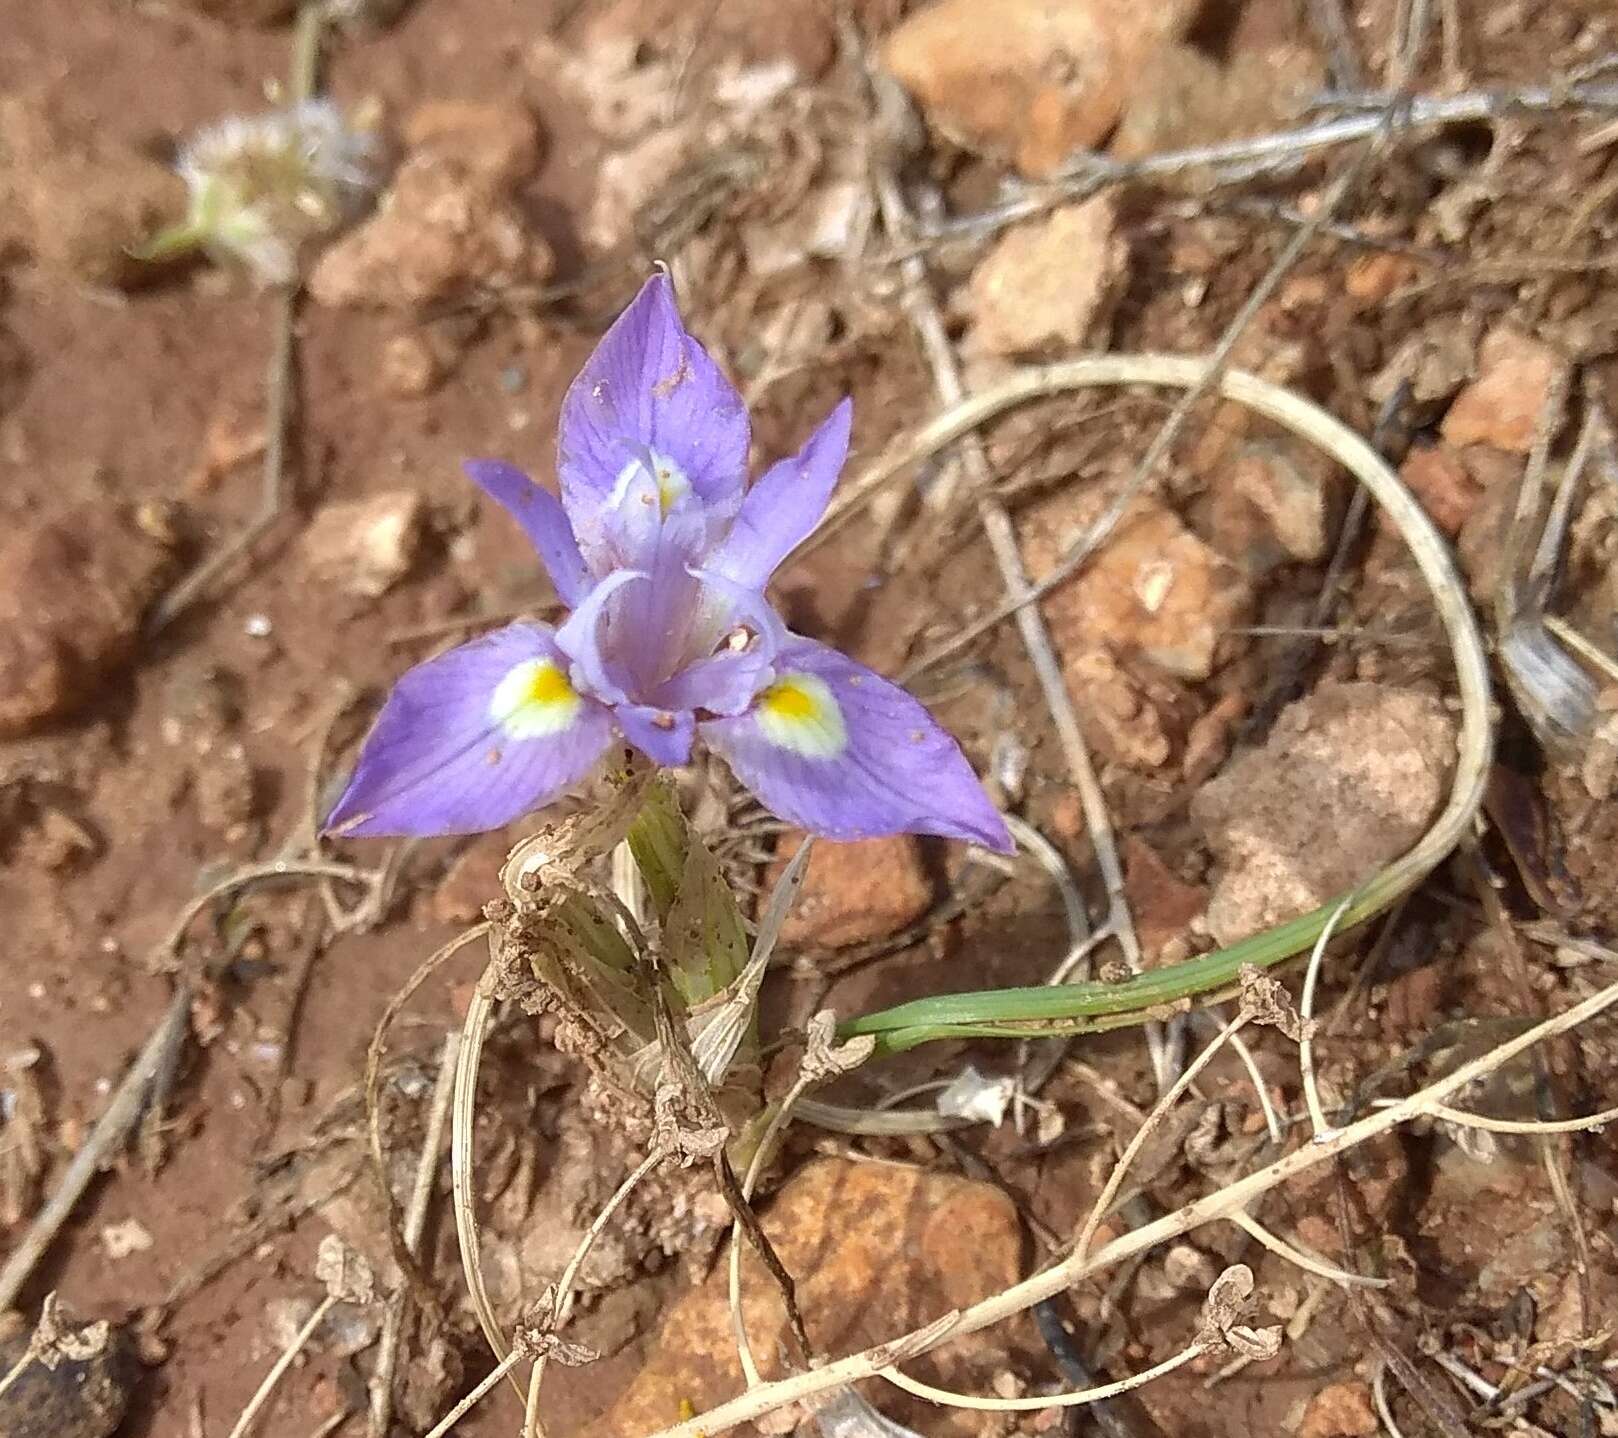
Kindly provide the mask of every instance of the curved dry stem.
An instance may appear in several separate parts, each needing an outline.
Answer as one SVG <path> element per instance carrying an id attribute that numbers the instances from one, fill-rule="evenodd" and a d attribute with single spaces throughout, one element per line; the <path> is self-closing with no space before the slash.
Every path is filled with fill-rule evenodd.
<path id="1" fill-rule="evenodd" d="M 1325 951 L 1336 928 L 1355 897 L 1352 893 L 1341 901 L 1323 927 L 1311 951 L 1303 986 L 1300 1005 L 1299 1063 L 1305 1099 L 1316 1141 L 1332 1130 L 1321 1102 L 1313 1059 L 1314 1001 L 1317 982 Z"/>
<path id="2" fill-rule="evenodd" d="M 1069 982 L 1078 967 L 1093 950 L 1093 939 L 1088 911 L 1081 890 L 1066 859 L 1051 841 L 1035 826 L 1014 814 L 1006 813 L 1003 817 L 1018 846 L 1043 869 L 1057 891 L 1068 933 L 1068 949 L 1046 982 L 1053 985 Z"/>
<path id="3" fill-rule="evenodd" d="M 1186 1091 L 1226 1043 L 1250 1021 L 1247 1014 L 1237 1014 L 1219 1033 L 1163 1094 L 1134 1135 L 1115 1165 L 1078 1235 L 1073 1254 L 1074 1259 L 1082 1261 L 1101 1223 L 1118 1193 L 1130 1168 L 1149 1138 L 1180 1096 Z"/>
<path id="4" fill-rule="evenodd" d="M 474 991 L 463 1025 L 452 1109 L 451 1169 L 457 1241 L 468 1291 L 481 1328 L 493 1353 L 504 1362 L 510 1358 L 510 1351 L 493 1310 L 481 1268 L 480 1243 L 473 1182 L 473 1146 L 477 1080 L 483 1046 L 493 1008 L 494 962 L 490 963 Z"/>
<path id="5" fill-rule="evenodd" d="M 1326 1279 L 1341 1286 L 1380 1288 L 1389 1286 L 1391 1280 L 1352 1273 L 1283 1240 L 1242 1209 L 1226 1215 L 1228 1219 L 1266 1249 L 1307 1272 Z"/>
<path id="6" fill-rule="evenodd" d="M 1262 1073 L 1249 1046 L 1241 1036 L 1233 1033 L 1229 1040 L 1231 1047 L 1245 1067 L 1256 1094 L 1271 1142 L 1278 1148 L 1286 1141 L 1282 1122 Z"/>
<path id="7" fill-rule="evenodd" d="M 214 902 L 242 888 L 279 878 L 296 878 L 339 879 L 367 888 L 376 885 L 382 876 L 376 872 L 333 861 L 281 859 L 247 866 L 214 885 L 186 905 L 166 936 L 152 951 L 152 963 L 156 968 L 171 963 L 188 928 Z"/>
<path id="8" fill-rule="evenodd" d="M 1115 1397 L 1144 1386 L 1191 1362 L 1206 1350 L 1207 1345 L 1199 1339 L 1162 1362 L 1145 1371 L 1105 1385 L 1052 1395 L 1002 1399 L 966 1394 L 939 1388 L 912 1378 L 891 1367 L 880 1370 L 876 1376 L 913 1395 L 944 1406 L 990 1412 L 1015 1412 L 1083 1406 Z"/>
<path id="9" fill-rule="evenodd" d="M 1418 1116 L 1536 1045 L 1574 1029 L 1618 1004 L 1617 982 L 1453 1070 L 1450 1074 L 1394 1105 L 1349 1124 L 1319 1143 L 1310 1143 L 1222 1189 L 1113 1240 L 1091 1255 L 1078 1253 L 953 1316 L 948 1324 L 934 1324 L 870 1349 L 825 1363 L 816 1369 L 762 1385 L 648 1438 L 695 1438 L 699 1434 L 713 1435 L 791 1404 L 872 1376 L 894 1363 L 896 1348 L 907 1358 L 930 1350 L 949 1338 L 968 1335 L 1027 1309 L 1090 1275 L 1254 1203 L 1261 1195 Z"/>
<path id="10" fill-rule="evenodd" d="M 1427 1111 L 1431 1117 L 1462 1127 L 1510 1135 L 1547 1135 L 1596 1132 L 1618 1121 L 1618 1105 L 1590 1115 L 1562 1120 L 1511 1120 L 1476 1114 L 1435 1103 Z"/>
<path id="11" fill-rule="evenodd" d="M 430 977 L 467 944 L 487 934 L 492 926 L 485 922 L 468 929 L 430 955 L 391 998 L 379 1020 L 367 1051 L 363 1089 L 371 1163 L 383 1204 L 392 1254 L 412 1294 L 428 1312 L 441 1317 L 443 1306 L 423 1274 L 400 1226 L 398 1213 L 387 1171 L 387 1156 L 382 1132 L 379 1098 L 381 1069 L 387 1036 L 398 1015 Z"/>

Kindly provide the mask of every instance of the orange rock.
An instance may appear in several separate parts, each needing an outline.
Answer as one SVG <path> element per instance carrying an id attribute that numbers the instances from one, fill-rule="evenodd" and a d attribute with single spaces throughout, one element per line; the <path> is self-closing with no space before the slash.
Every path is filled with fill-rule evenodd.
<path id="1" fill-rule="evenodd" d="M 1146 958 L 1155 958 L 1169 940 L 1183 935 L 1193 919 L 1206 909 L 1209 892 L 1201 885 L 1188 884 L 1175 875 L 1152 848 L 1136 836 L 1126 836 L 1121 847 L 1125 870 L 1125 889 L 1135 921 L 1137 936 Z"/>
<path id="2" fill-rule="evenodd" d="M 403 164 L 375 214 L 323 251 L 309 278 L 309 292 L 320 305 L 406 308 L 425 305 L 479 286 L 497 289 L 548 279 L 556 261 L 548 244 L 492 178 L 464 161 L 427 150 Z"/>
<path id="3" fill-rule="evenodd" d="M 1115 201 L 1104 194 L 1079 204 L 1063 206 L 1044 217 L 1008 230 L 972 274 L 967 297 L 974 317 L 971 335 L 977 345 L 995 355 L 1014 355 L 1053 345 L 1077 347 L 1109 308 L 1126 271 L 1129 248 L 1117 232 Z"/>
<path id="4" fill-rule="evenodd" d="M 1087 649 L 1106 648 L 1125 656 L 1135 654 L 1179 678 L 1204 679 L 1214 670 L 1216 650 L 1226 630 L 1243 621 L 1252 604 L 1252 591 L 1241 573 L 1158 502 L 1140 501 L 1079 574 L 1046 598 L 1043 605 L 1057 645 L 1069 656 Z M 1032 575 L 1037 581 L 1054 568 L 1065 547 L 1083 533 L 1098 512 L 1090 498 L 1062 495 L 1033 512 L 1023 547 Z"/>
<path id="5" fill-rule="evenodd" d="M 1222 765 L 1228 755 L 1235 727 L 1247 710 L 1247 697 L 1242 691 L 1236 691 L 1222 696 L 1213 706 L 1194 721 L 1188 730 L 1182 761 L 1182 780 L 1191 788 L 1197 788 Z"/>
<path id="6" fill-rule="evenodd" d="M 1400 477 L 1422 505 L 1439 529 L 1451 538 L 1457 535 L 1475 509 L 1484 492 L 1474 480 L 1459 455 L 1447 445 L 1417 447 L 1411 450 L 1400 469 Z"/>
<path id="7" fill-rule="evenodd" d="M 1420 837 L 1443 798 L 1455 758 L 1455 722 L 1435 697 L 1416 689 L 1330 681 L 1282 712 L 1263 747 L 1242 754 L 1196 793 L 1190 809 L 1218 860 L 1221 870 L 1208 906 L 1208 929 L 1223 945 L 1303 914 L 1358 886 Z"/>
<path id="8" fill-rule="evenodd" d="M 1340 1237 L 1335 1224 L 1319 1214 L 1309 1212 L 1298 1219 L 1294 1233 L 1300 1243 L 1322 1255 L 1331 1254 L 1340 1248 Z"/>
<path id="9" fill-rule="evenodd" d="M 839 948 L 890 936 L 920 919 L 932 904 L 934 892 L 923 869 L 915 840 L 906 835 L 846 843 L 818 840 L 810 859 L 801 893 L 782 930 L 782 942 L 788 945 Z M 771 883 L 796 850 L 798 839 L 790 834 L 782 839 L 770 879 Z"/>
<path id="10" fill-rule="evenodd" d="M 543 148 L 540 130 L 532 112 L 518 101 L 494 102 L 437 99 L 417 106 L 403 123 L 403 137 L 412 151 L 428 150 L 469 166 L 498 185 L 516 185 L 529 178 L 538 167 Z"/>
<path id="11" fill-rule="evenodd" d="M 1063 670 L 1067 688 L 1074 697 L 1087 738 L 1107 756 L 1136 769 L 1151 770 L 1166 764 L 1173 754 L 1174 742 L 1165 723 L 1165 707 L 1156 702 L 1160 696 L 1153 695 L 1105 649 L 1093 649 L 1066 656 Z"/>
<path id="12" fill-rule="evenodd" d="M 1440 427 L 1443 438 L 1454 446 L 1485 443 L 1506 451 L 1526 454 L 1531 446 L 1537 423 L 1561 361 L 1555 351 L 1545 344 L 1505 325 L 1486 334 L 1478 351 L 1478 377 L 1460 391 L 1446 413 Z"/>
<path id="13" fill-rule="evenodd" d="M 1381 303 L 1398 289 L 1414 280 L 1419 271 L 1415 261 L 1407 255 L 1393 252 L 1379 252 L 1359 256 L 1349 265 L 1344 281 L 1344 288 L 1350 297 L 1366 305 Z"/>
<path id="14" fill-rule="evenodd" d="M 124 507 L 103 502 L 70 508 L 54 521 L 15 526 L 0 547 L 0 737 L 28 733 L 83 706 L 135 654 L 143 611 L 171 575 L 175 556 L 144 534 Z"/>
<path id="15" fill-rule="evenodd" d="M 1298 1438 L 1362 1438 L 1380 1431 L 1380 1423 L 1373 1406 L 1369 1386 L 1359 1382 L 1340 1382 L 1325 1388 L 1311 1400 L 1298 1433 Z"/>
<path id="16" fill-rule="evenodd" d="M 422 334 L 412 332 L 394 335 L 383 346 L 379 371 L 382 386 L 388 393 L 401 398 L 419 398 L 431 392 L 442 379 L 444 370 L 438 351 Z"/>
<path id="17" fill-rule="evenodd" d="M 313 516 L 302 538 L 301 546 L 307 569 L 315 580 L 361 598 L 377 598 L 402 579 L 412 566 L 421 546 L 425 509 L 421 496 L 416 490 L 402 489 L 381 492 L 361 499 L 326 505 Z"/>
<path id="18" fill-rule="evenodd" d="M 1495 594 L 1521 482 L 1526 466 L 1524 458 L 1478 444 L 1461 452 L 1460 457 L 1468 473 L 1481 492 L 1461 528 L 1456 543 L 1457 555 L 1473 596 L 1482 604 L 1491 602 Z"/>
<path id="19" fill-rule="evenodd" d="M 1277 302 L 1283 312 L 1290 315 L 1325 306 L 1334 294 L 1334 283 L 1321 274 L 1294 275 L 1284 283 L 1279 292 Z"/>
<path id="20" fill-rule="evenodd" d="M 1012 161 L 1025 176 L 1048 177 L 1078 150 L 1099 144 L 1117 122 L 1127 97 L 1136 89 L 1143 64 L 1161 45 L 1181 35 L 1199 7 L 1190 0 L 1161 0 L 1147 5 L 1128 0 L 941 0 L 910 15 L 888 38 L 883 59 L 939 131 L 962 146 Z"/>
<path id="21" fill-rule="evenodd" d="M 903 1168 L 821 1159 L 800 1170 L 762 1213 L 762 1226 L 797 1285 L 797 1297 L 810 1339 L 820 1352 L 843 1353 L 881 1341 L 1000 1291 L 1020 1275 L 1021 1236 L 1015 1210 L 1004 1196 L 987 1184 Z M 716 1263 L 701 1287 L 687 1293 L 669 1310 L 646 1366 L 608 1412 L 585 1430 L 587 1438 L 628 1438 L 667 1426 L 688 1402 L 700 1411 L 740 1391 L 743 1385 L 728 1299 L 728 1264 Z M 750 1248 L 743 1246 L 742 1312 L 752 1347 L 765 1377 L 781 1375 L 786 1325 L 779 1293 Z M 954 1341 L 921 1364 L 951 1386 L 984 1386 L 1004 1357 L 1003 1339 Z"/>
<path id="22" fill-rule="evenodd" d="M 1230 481 L 1235 492 L 1251 503 L 1264 518 L 1276 541 L 1291 558 L 1307 561 L 1324 559 L 1331 541 L 1330 526 L 1336 468 L 1313 450 L 1253 444 L 1246 447 L 1232 465 Z"/>
<path id="23" fill-rule="evenodd" d="M 1473 315 L 1441 314 L 1419 325 L 1397 348 L 1367 385 L 1367 396 L 1378 404 L 1385 404 L 1405 385 L 1409 385 L 1409 398 L 1423 406 L 1451 399 L 1476 373 L 1479 325 Z"/>

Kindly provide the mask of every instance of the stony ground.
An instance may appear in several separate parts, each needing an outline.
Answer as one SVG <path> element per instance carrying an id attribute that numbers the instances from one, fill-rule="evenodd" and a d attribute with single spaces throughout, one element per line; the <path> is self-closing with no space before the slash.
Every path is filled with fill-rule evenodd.
<path id="1" fill-rule="evenodd" d="M 223 1435 L 317 1302 L 320 1241 L 335 1233 L 399 1285 L 364 1151 L 363 1055 L 384 1005 L 425 956 L 478 917 L 513 838 L 317 847 L 312 833 L 384 686 L 407 665 L 493 622 L 555 607 L 519 534 L 459 476 L 461 458 L 499 455 L 546 477 L 564 385 L 655 259 L 671 264 L 690 319 L 749 399 L 759 461 L 790 451 L 842 393 L 855 396 L 854 473 L 939 410 L 939 363 L 981 392 L 1026 365 L 1086 352 L 1207 354 L 1305 225 L 1309 242 L 1259 298 L 1231 357 L 1372 437 L 1457 554 L 1470 603 L 1495 645 L 1501 740 L 1478 837 L 1401 906 L 1333 950 L 1322 979 L 1317 1065 L 1329 1100 L 1399 1095 L 1612 980 L 1618 490 L 1613 441 L 1618 105 L 1576 90 L 1618 68 L 1618 23 L 1598 0 L 1493 3 L 1045 0 L 716 0 L 437 0 L 347 7 L 326 37 L 321 89 L 370 134 L 378 195 L 300 252 L 280 500 L 250 548 L 195 591 L 175 590 L 260 511 L 285 299 L 226 262 L 139 262 L 129 253 L 184 208 L 174 151 L 197 128 L 280 103 L 291 71 L 290 6 L 273 0 L 35 0 L 0 17 L 0 1032 L 0 1242 L 14 1254 L 180 987 L 158 1099 L 27 1276 L 0 1337 L 2 1381 L 53 1290 L 79 1321 L 110 1320 L 88 1356 L 0 1387 L 0 1434 Z M 1110 817 L 1145 964 L 1169 965 L 1288 919 L 1355 886 L 1423 834 L 1452 781 L 1455 681 L 1431 598 L 1392 527 L 1355 514 L 1348 475 L 1231 402 L 1202 402 L 1096 558 L 1040 604 Z M 916 1365 L 933 1382 L 1008 1398 L 1136 1373 L 1183 1347 L 1220 1268 L 1251 1264 L 1259 1316 L 1286 1329 L 1280 1357 L 1240 1366 L 1210 1354 L 1106 1410 L 1108 1435 L 1373 1434 L 1379 1382 L 1400 1432 L 1618 1433 L 1608 1329 L 1618 1306 L 1618 1171 L 1610 1136 L 1502 1137 L 1425 1121 L 1265 1200 L 1265 1225 L 1330 1262 L 1392 1280 L 1357 1298 L 1217 1224 L 1065 1298 L 1066 1343 L 1024 1316 Z M 1003 1289 L 1068 1239 L 1158 1091 L 1138 1029 L 1072 1044 L 1030 1111 L 951 1134 L 851 1136 L 796 1125 L 763 1212 L 822 1353 L 849 1352 Z M 954 451 L 915 467 L 778 581 L 788 619 L 909 683 L 957 734 L 998 797 L 1043 835 L 1098 917 L 1106 898 L 1074 774 L 1014 625 L 931 657 L 1004 597 L 973 503 L 974 461 Z M 1002 873 L 950 846 L 904 839 L 819 849 L 762 1004 L 766 1032 L 955 989 L 1042 983 L 1069 946 L 1062 894 L 1035 862 Z M 643 1192 L 590 1258 L 575 1337 L 601 1358 L 548 1379 L 548 1431 L 647 1435 L 741 1387 L 718 1245 L 729 1212 L 694 1172 Z M 502 1323 L 542 1293 L 634 1158 L 544 1021 L 511 1013 L 490 1038 L 477 1120 L 485 1270 Z M 1174 398 L 1117 388 L 1022 404 L 984 431 L 984 475 L 1037 579 L 1123 490 Z M 1225 1054 L 1142 1156 L 1108 1230 L 1136 1227 L 1271 1157 L 1253 1073 Z M 445 1322 L 408 1325 L 395 1432 L 423 1433 L 489 1366 L 456 1254 L 442 1171 L 423 1249 Z M 383 1305 L 333 1308 L 257 1423 L 267 1437 L 362 1430 Z M 475 947 L 424 986 L 394 1031 L 383 1088 L 396 1194 L 410 1190 L 446 1034 L 458 1026 L 483 959 Z M 1587 1113 L 1618 1094 L 1610 1018 L 1499 1074 L 1466 1105 L 1516 1119 Z M 833 1091 L 844 1104 L 929 1103 L 964 1069 L 1009 1075 L 1024 1056 L 987 1043 L 922 1047 Z M 1402 74 L 1415 107 L 1337 193 L 1363 149 L 1281 140 L 1232 165 L 1183 151 L 1385 110 Z M 685 788 L 743 883 L 767 883 L 781 837 L 717 825 L 732 791 L 705 768 Z M 875 1388 L 879 1406 L 923 1434 L 1060 1430 L 1061 1414 L 948 1412 Z M 1296 1048 L 1266 1029 L 1252 1057 L 1293 1149 L 1309 1140 Z M 1570 504 L 1552 583 L 1527 586 L 1524 532 L 1562 492 Z M 778 1371 L 785 1322 L 759 1271 L 747 1273 L 747 1324 L 766 1371 Z M 291 873 L 216 893 L 231 876 L 274 861 L 347 865 L 345 878 Z M 513 1432 L 521 1405 L 501 1388 L 457 1432 Z M 1483 1413 L 1544 1372 L 1547 1391 Z"/>

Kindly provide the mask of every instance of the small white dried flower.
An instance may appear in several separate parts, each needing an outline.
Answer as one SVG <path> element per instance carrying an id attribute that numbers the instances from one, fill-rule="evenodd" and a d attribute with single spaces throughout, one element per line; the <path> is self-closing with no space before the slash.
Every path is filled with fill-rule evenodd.
<path id="1" fill-rule="evenodd" d="M 969 1063 L 955 1080 L 940 1092 L 936 1101 L 937 1112 L 944 1116 L 957 1117 L 998 1127 L 1003 1121 L 1015 1087 L 1015 1079 L 1012 1075 L 985 1076 Z"/>
<path id="2" fill-rule="evenodd" d="M 336 107 L 326 100 L 310 100 L 284 110 L 253 117 L 228 117 L 198 132 L 182 149 L 176 166 L 189 191 L 188 216 L 181 226 L 154 240 L 146 252 L 153 257 L 200 246 L 221 260 L 242 264 L 263 284 L 284 284 L 295 280 L 305 244 L 356 217 L 375 188 L 375 143 L 370 135 L 348 128 Z"/>

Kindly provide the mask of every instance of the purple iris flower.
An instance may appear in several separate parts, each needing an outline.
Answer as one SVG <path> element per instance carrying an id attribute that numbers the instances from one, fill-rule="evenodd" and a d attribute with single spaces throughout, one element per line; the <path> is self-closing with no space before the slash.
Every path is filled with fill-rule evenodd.
<path id="1" fill-rule="evenodd" d="M 846 456 L 851 402 L 840 403 L 798 451 L 745 488 L 750 429 L 742 400 L 680 320 L 669 280 L 659 274 L 613 325 L 565 396 L 559 431 L 560 501 L 516 469 L 493 460 L 468 463 L 469 476 L 523 526 L 570 615 L 560 626 L 516 623 L 419 665 L 397 682 L 363 748 L 351 781 L 327 820 L 328 830 L 349 835 L 441 835 L 495 829 L 551 801 L 583 778 L 621 740 L 662 766 L 685 764 L 698 736 L 770 811 L 805 829 L 840 841 L 915 831 L 1011 850 L 1009 833 L 955 742 L 911 695 L 835 650 L 788 631 L 763 594 L 774 570 L 819 521 Z"/>

